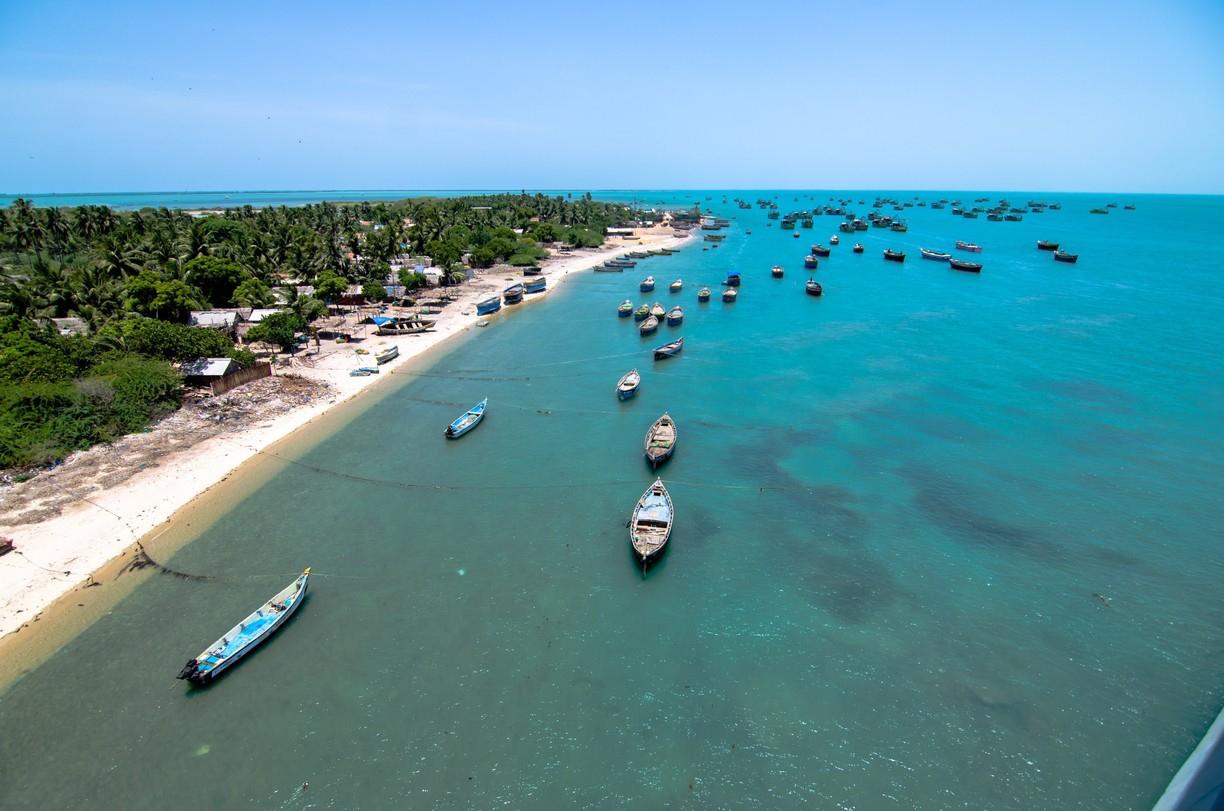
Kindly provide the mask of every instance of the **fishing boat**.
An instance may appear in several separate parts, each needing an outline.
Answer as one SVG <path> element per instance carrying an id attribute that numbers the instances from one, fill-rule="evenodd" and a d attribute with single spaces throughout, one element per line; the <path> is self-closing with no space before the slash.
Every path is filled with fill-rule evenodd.
<path id="1" fill-rule="evenodd" d="M 711 297 L 711 290 L 707 287 L 702 287 L 698 292 L 698 302 L 708 302 Z"/>
<path id="2" fill-rule="evenodd" d="M 889 249 L 885 249 L 883 255 L 886 260 L 898 262 L 904 262 L 905 256 L 904 252 L 900 252 Z"/>
<path id="3" fill-rule="evenodd" d="M 634 311 L 634 319 L 639 322 L 644 320 L 650 316 L 650 308 L 648 304 L 643 304 Z"/>
<path id="4" fill-rule="evenodd" d="M 659 319 L 664 318 L 666 310 L 661 303 L 657 302 L 651 305 L 650 314 Z"/>
<path id="5" fill-rule="evenodd" d="M 547 281 L 545 277 L 538 278 L 529 280 L 523 283 L 524 293 L 531 294 L 545 292 Z"/>
<path id="6" fill-rule="evenodd" d="M 665 413 L 656 420 L 647 431 L 644 442 L 644 449 L 645 455 L 652 468 L 656 469 L 670 458 L 674 451 L 677 440 L 677 429 L 674 421 L 669 414 Z"/>
<path id="7" fill-rule="evenodd" d="M 293 615 L 302 603 L 307 590 L 310 568 L 306 568 L 295 580 L 194 658 L 189 660 L 176 677 L 198 685 L 208 684 L 261 643 L 267 639 Z"/>
<path id="8" fill-rule="evenodd" d="M 543 274 L 543 269 L 537 265 L 523 267 L 522 272 L 525 277 L 532 276 L 537 276 Z"/>
<path id="9" fill-rule="evenodd" d="M 723 285 L 732 287 L 736 287 L 740 286 L 741 280 L 741 276 L 739 272 L 732 271 L 728 273 Z"/>
<path id="10" fill-rule="evenodd" d="M 445 436 L 449 439 L 457 439 L 471 430 L 483 420 L 487 407 L 488 399 L 485 398 L 451 423 L 445 430 Z"/>
<path id="11" fill-rule="evenodd" d="M 395 344 L 384 344 L 378 344 L 373 347 L 372 355 L 376 363 L 380 365 L 386 363 L 399 356 L 399 347 Z"/>
<path id="12" fill-rule="evenodd" d="M 864 253 L 864 246 L 860 243 L 855 243 L 852 249 L 853 253 L 860 254 Z"/>
<path id="13" fill-rule="evenodd" d="M 1059 250 L 1054 252 L 1054 258 L 1056 261 L 1068 263 L 1076 263 L 1078 260 L 1078 255 L 1069 253 L 1065 251 Z"/>
<path id="14" fill-rule="evenodd" d="M 477 303 L 476 310 L 478 315 L 487 315 L 501 310 L 502 302 L 500 296 L 496 296 L 484 300 Z"/>
<path id="15" fill-rule="evenodd" d="M 676 279 L 669 285 L 669 289 L 671 293 L 676 293 L 681 291 L 683 287 L 683 281 L 680 279 Z"/>
<path id="16" fill-rule="evenodd" d="M 722 301 L 728 303 L 733 303 L 736 301 L 738 293 L 737 289 L 733 288 L 726 288 L 722 294 Z"/>
<path id="17" fill-rule="evenodd" d="M 524 288 L 521 283 L 517 283 L 504 289 L 502 294 L 505 304 L 510 305 L 520 303 L 524 295 Z"/>
<path id="18" fill-rule="evenodd" d="M 953 258 L 949 258 L 949 266 L 954 269 L 969 272 L 981 273 L 982 265 L 979 263 Z"/>
<path id="19" fill-rule="evenodd" d="M 669 494 L 661 480 L 657 479 L 640 498 L 635 507 L 629 525 L 629 533 L 631 544 L 641 566 L 644 574 L 649 563 L 658 557 L 665 548 L 670 536 L 674 520 L 673 505 Z"/>
<path id="20" fill-rule="evenodd" d="M 801 237 L 800 233 L 796 232 L 794 233 L 793 234 L 793 238 L 798 239 Z"/>
<path id="21" fill-rule="evenodd" d="M 622 377 L 618 383 L 616 388 L 616 392 L 619 400 L 623 401 L 634 397 L 640 385 L 641 379 L 640 375 L 635 368 Z"/>
<path id="22" fill-rule="evenodd" d="M 932 250 L 920 247 L 921 257 L 926 260 L 948 262 L 951 258 L 951 254 Z"/>
<path id="23" fill-rule="evenodd" d="M 655 286 L 655 280 L 653 276 L 648 276 L 640 282 L 640 292 L 648 292 L 653 290 Z"/>
<path id="24" fill-rule="evenodd" d="M 634 260 L 623 258 L 616 258 L 618 259 L 607 260 L 604 264 L 616 267 L 625 268 L 632 268 L 636 266 L 637 262 Z"/>
<path id="25" fill-rule="evenodd" d="M 1060 243 L 1048 241 L 1040 240 L 1036 243 L 1038 250 L 1058 251 Z"/>
<path id="26" fill-rule="evenodd" d="M 652 314 L 640 323 L 639 328 L 640 335 L 649 335 L 654 333 L 657 331 L 659 324 L 659 318 Z"/>
<path id="27" fill-rule="evenodd" d="M 436 321 L 414 317 L 404 318 L 398 318 L 383 316 L 376 316 L 371 319 L 378 335 L 401 335 L 416 334 L 430 330 L 435 326 Z"/>
<path id="28" fill-rule="evenodd" d="M 818 266 L 818 259 L 814 254 L 809 254 L 804 259 L 804 265 L 805 269 L 816 269 Z"/>
<path id="29" fill-rule="evenodd" d="M 624 272 L 625 268 L 619 265 L 613 265 L 605 262 L 603 265 L 599 265 L 594 268 L 594 272 Z"/>
<path id="30" fill-rule="evenodd" d="M 840 243 L 840 239 L 838 235 L 832 234 L 829 241 L 831 245 L 837 245 Z"/>
<path id="31" fill-rule="evenodd" d="M 684 316 L 682 308 L 677 305 L 668 312 L 666 316 L 666 322 L 668 326 L 673 326 L 680 325 L 683 321 Z"/>
<path id="32" fill-rule="evenodd" d="M 618 317 L 628 317 L 632 315 L 634 310 L 631 300 L 626 299 L 618 306 L 617 311 Z"/>
<path id="33" fill-rule="evenodd" d="M 780 265 L 775 265 L 771 267 L 771 276 L 774 278 L 783 278 L 784 274 L 784 268 Z"/>
<path id="34" fill-rule="evenodd" d="M 811 255 L 818 257 L 829 257 L 831 254 L 831 248 L 821 245 L 813 245 L 811 248 Z"/>
<path id="35" fill-rule="evenodd" d="M 961 241 L 957 241 L 954 247 L 958 250 L 967 252 L 980 253 L 982 252 L 982 247 L 978 244 Z"/>
<path id="36" fill-rule="evenodd" d="M 684 338 L 682 337 L 673 341 L 655 348 L 653 355 L 655 360 L 666 359 L 664 358 L 673 357 L 682 351 L 684 343 Z"/>
<path id="37" fill-rule="evenodd" d="M 818 297 L 822 295 L 823 290 L 821 285 L 813 279 L 810 278 L 805 285 L 806 294 Z"/>

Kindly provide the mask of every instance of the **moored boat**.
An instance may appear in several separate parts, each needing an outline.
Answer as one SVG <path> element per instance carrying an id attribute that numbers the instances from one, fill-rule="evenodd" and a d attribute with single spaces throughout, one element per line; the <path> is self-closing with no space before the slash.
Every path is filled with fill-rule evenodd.
<path id="1" fill-rule="evenodd" d="M 501 296 L 495 296 L 477 303 L 476 310 L 478 315 L 487 315 L 499 311 L 502 305 Z"/>
<path id="2" fill-rule="evenodd" d="M 617 311 L 618 317 L 628 317 L 632 315 L 634 308 L 630 299 L 626 299 L 618 306 Z"/>
<path id="3" fill-rule="evenodd" d="M 961 251 L 978 253 L 982 252 L 982 247 L 978 244 L 961 241 L 957 241 L 955 244 L 955 248 Z"/>
<path id="4" fill-rule="evenodd" d="M 665 413 L 656 420 L 647 431 L 644 442 L 644 451 L 648 462 L 656 469 L 670 458 L 674 452 L 677 440 L 677 429 L 674 421 L 669 414 Z"/>
<path id="5" fill-rule="evenodd" d="M 818 257 L 829 257 L 831 254 L 831 248 L 821 245 L 813 245 L 811 248 L 811 255 Z"/>
<path id="6" fill-rule="evenodd" d="M 1059 247 L 1059 243 L 1050 241 L 1038 240 L 1036 244 L 1039 250 L 1058 251 Z"/>
<path id="7" fill-rule="evenodd" d="M 268 638 L 294 614 L 303 601 L 307 590 L 310 568 L 306 568 L 295 580 L 194 658 L 188 661 L 176 676 L 199 686 L 209 683 Z"/>
<path id="8" fill-rule="evenodd" d="M 810 278 L 805 285 L 805 290 L 808 295 L 820 297 L 822 294 L 823 290 L 821 285 L 813 279 Z"/>
<path id="9" fill-rule="evenodd" d="M 622 377 L 618 383 L 616 389 L 618 399 L 623 401 L 632 398 L 636 393 L 640 385 L 641 379 L 640 375 L 635 368 Z"/>
<path id="10" fill-rule="evenodd" d="M 804 260 L 804 265 L 805 269 L 816 269 L 818 266 L 818 258 L 812 254 L 808 254 Z"/>
<path id="11" fill-rule="evenodd" d="M 864 252 L 864 246 L 860 243 L 855 243 L 852 249 L 853 253 L 860 254 Z"/>
<path id="12" fill-rule="evenodd" d="M 680 325 L 682 323 L 684 316 L 682 308 L 677 305 L 668 312 L 666 316 L 666 323 L 670 326 Z"/>
<path id="13" fill-rule="evenodd" d="M 634 311 L 634 319 L 639 322 L 644 320 L 650 316 L 650 308 L 648 304 L 643 304 Z"/>
<path id="14" fill-rule="evenodd" d="M 707 287 L 702 287 L 698 292 L 698 302 L 708 302 L 711 297 L 711 290 Z"/>
<path id="15" fill-rule="evenodd" d="M 904 252 L 895 251 L 891 249 L 885 249 L 883 255 L 886 260 L 898 262 L 904 262 L 905 256 Z"/>
<path id="16" fill-rule="evenodd" d="M 839 236 L 836 234 L 830 235 L 830 244 L 834 245 L 838 245 L 840 242 Z"/>
<path id="17" fill-rule="evenodd" d="M 624 272 L 625 268 L 623 266 L 604 263 L 603 265 L 599 265 L 594 268 L 594 272 Z"/>
<path id="18" fill-rule="evenodd" d="M 722 292 L 722 302 L 732 303 L 736 301 L 738 293 L 737 289 L 728 287 Z"/>
<path id="19" fill-rule="evenodd" d="M 732 287 L 736 287 L 740 286 L 741 280 L 741 276 L 739 272 L 733 271 L 728 273 L 723 285 Z"/>
<path id="20" fill-rule="evenodd" d="M 771 269 L 771 276 L 774 278 L 783 278 L 784 274 L 784 268 L 780 265 L 774 265 Z"/>
<path id="21" fill-rule="evenodd" d="M 951 255 L 947 253 L 932 250 L 920 247 L 921 257 L 926 260 L 947 262 L 951 259 Z"/>
<path id="22" fill-rule="evenodd" d="M 516 304 L 522 301 L 524 294 L 524 287 L 521 283 L 517 283 L 508 287 L 503 290 L 503 299 L 506 304 Z"/>
<path id="23" fill-rule="evenodd" d="M 669 285 L 669 289 L 671 293 L 676 293 L 681 291 L 683 287 L 683 283 L 682 279 L 676 279 Z"/>
<path id="24" fill-rule="evenodd" d="M 640 282 L 639 288 L 641 292 L 648 292 L 653 290 L 655 286 L 655 280 L 653 276 L 648 276 Z"/>
<path id="25" fill-rule="evenodd" d="M 1058 250 L 1054 252 L 1054 258 L 1056 261 L 1068 263 L 1076 263 L 1078 260 L 1078 254 L 1072 254 L 1062 250 Z"/>
<path id="26" fill-rule="evenodd" d="M 682 351 L 685 338 L 681 337 L 673 341 L 655 348 L 653 352 L 654 359 L 658 360 L 674 356 L 678 354 Z"/>
<path id="27" fill-rule="evenodd" d="M 546 290 L 547 279 L 544 277 L 539 277 L 524 282 L 523 286 L 525 294 L 533 294 L 543 292 Z"/>
<path id="28" fill-rule="evenodd" d="M 661 319 L 665 316 L 666 310 L 661 303 L 655 302 L 651 307 L 650 314 L 656 318 Z"/>
<path id="29" fill-rule="evenodd" d="M 372 354 L 376 364 L 382 365 L 399 356 L 399 349 L 398 345 L 384 343 L 376 345 L 373 349 Z"/>
<path id="30" fill-rule="evenodd" d="M 652 314 L 639 325 L 639 331 L 641 336 L 649 335 L 654 333 L 657 331 L 659 324 L 659 318 Z"/>
<path id="31" fill-rule="evenodd" d="M 982 264 L 974 262 L 958 259 L 953 257 L 949 259 L 949 264 L 951 268 L 958 270 L 970 272 L 980 273 L 982 268 Z"/>
<path id="32" fill-rule="evenodd" d="M 674 520 L 673 506 L 670 496 L 661 479 L 656 479 L 638 501 L 633 511 L 629 525 L 629 535 L 633 550 L 645 574 L 647 565 L 664 550 L 670 537 Z"/>
<path id="33" fill-rule="evenodd" d="M 450 424 L 444 432 L 447 439 L 457 439 L 470 431 L 483 420 L 487 408 L 488 398 L 486 397 Z"/>

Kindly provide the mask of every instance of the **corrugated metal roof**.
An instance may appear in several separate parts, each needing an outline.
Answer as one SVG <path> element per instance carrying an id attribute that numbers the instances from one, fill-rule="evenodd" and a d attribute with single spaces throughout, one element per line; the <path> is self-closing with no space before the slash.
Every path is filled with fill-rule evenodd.
<path id="1" fill-rule="evenodd" d="M 238 364 L 230 358 L 202 358 L 182 364 L 181 373 L 187 377 L 221 377 L 238 368 Z"/>
<path id="2" fill-rule="evenodd" d="M 237 323 L 239 316 L 237 312 L 229 311 L 200 311 L 191 313 L 189 323 L 196 326 L 221 327 L 231 326 Z"/>

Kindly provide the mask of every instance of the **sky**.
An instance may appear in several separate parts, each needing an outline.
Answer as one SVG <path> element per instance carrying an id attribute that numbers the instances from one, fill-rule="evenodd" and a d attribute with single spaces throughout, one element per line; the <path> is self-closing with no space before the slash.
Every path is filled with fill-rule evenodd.
<path id="1" fill-rule="evenodd" d="M 947 189 L 1224 193 L 1224 0 L 1081 2 L 740 2 L 664 3 L 326 2 L 167 3 L 0 0 L 0 193 L 255 189 L 584 189 L 748 188 Z"/>

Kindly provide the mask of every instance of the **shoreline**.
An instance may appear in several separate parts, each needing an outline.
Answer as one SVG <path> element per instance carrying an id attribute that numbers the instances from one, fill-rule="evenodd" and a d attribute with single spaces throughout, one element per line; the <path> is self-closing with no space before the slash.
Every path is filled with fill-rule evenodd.
<path id="1" fill-rule="evenodd" d="M 614 246 L 551 257 L 541 265 L 549 290 L 491 316 L 477 317 L 474 304 L 509 284 L 498 267 L 459 288 L 457 298 L 436 316 L 435 330 L 411 336 L 379 336 L 363 343 L 392 343 L 400 347 L 400 356 L 382 365 L 380 374 L 360 378 L 348 375 L 358 360 L 351 347 L 326 343 L 314 356 L 295 357 L 275 374 L 289 374 L 329 384 L 328 396 L 305 407 L 295 408 L 180 448 L 117 482 L 75 497 L 54 516 L 30 523 L 12 523 L 23 502 L 24 483 L 11 485 L 0 493 L 0 534 L 14 539 L 18 551 L 0 558 L 0 657 L 0 687 L 8 681 L 10 665 L 24 672 L 33 666 L 29 656 L 17 655 L 14 646 L 45 634 L 23 633 L 47 614 L 49 635 L 61 640 L 38 647 L 35 656 L 48 654 L 99 616 L 91 610 L 83 623 L 50 616 L 57 604 L 84 599 L 84 592 L 123 591 L 93 587 L 113 584 L 130 566 L 139 549 L 158 541 L 160 553 L 177 548 L 162 536 L 185 535 L 176 541 L 180 545 L 201 532 L 201 521 L 180 522 L 180 514 L 221 497 L 222 487 L 256 460 L 267 458 L 271 466 L 278 462 L 267 450 L 300 434 L 306 426 L 355 417 L 360 412 L 350 407 L 372 402 L 369 392 L 389 392 L 385 381 L 435 357 L 436 351 L 461 335 L 470 335 L 477 321 L 502 317 L 558 290 L 568 276 L 626 252 L 646 248 L 678 248 L 693 242 L 695 236 L 675 237 L 669 227 L 637 230 L 641 242 L 616 240 Z M 35 476 L 44 486 L 79 455 L 99 451 L 95 448 L 72 455 L 61 467 Z M 161 424 L 136 437 L 134 443 L 173 429 Z M 127 578 L 134 587 L 142 578 Z M 508 278 L 521 282 L 521 273 Z"/>

